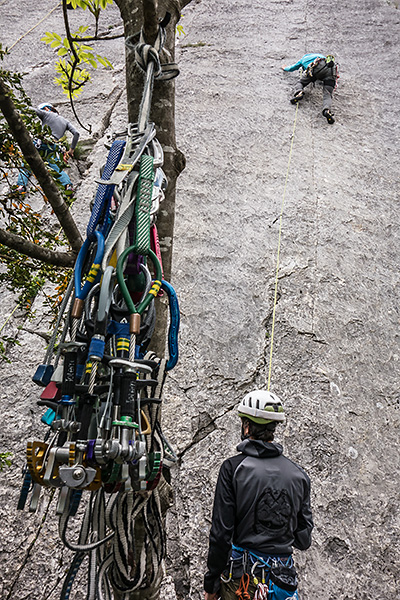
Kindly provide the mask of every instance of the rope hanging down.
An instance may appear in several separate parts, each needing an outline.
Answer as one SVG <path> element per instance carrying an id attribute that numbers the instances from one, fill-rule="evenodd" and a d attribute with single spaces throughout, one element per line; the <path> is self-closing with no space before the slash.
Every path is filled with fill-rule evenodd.
<path id="1" fill-rule="evenodd" d="M 31 492 L 29 511 L 36 511 L 43 486 L 59 491 L 56 513 L 60 516 L 59 531 L 62 541 L 75 555 L 63 585 L 61 600 L 68 600 L 77 573 L 85 558 L 89 558 L 87 600 L 109 600 L 112 596 L 111 589 L 124 596 L 139 588 L 155 585 L 162 577 L 165 546 L 160 490 L 168 486 L 161 475 L 177 458 L 162 431 L 160 420 L 163 386 L 167 371 L 176 365 L 178 358 L 179 307 L 175 291 L 163 278 L 156 222 L 166 183 L 161 145 L 156 138 L 154 124 L 148 121 L 153 80 L 160 71 L 158 52 L 142 49 L 137 52 L 145 57 L 146 77 L 138 124 L 129 124 L 126 132 L 114 136 L 96 193 L 84 243 L 79 253 L 43 363 L 38 368 L 33 379 L 42 389 L 38 405 L 47 409 L 41 420 L 48 427 L 43 441 L 32 440 L 27 443 L 27 467 L 18 506 L 23 509 Z M 166 292 L 170 307 L 170 320 L 168 336 L 168 359 L 158 357 L 150 348 L 156 317 L 155 300 L 161 289 Z M 84 490 L 90 493 L 78 540 L 70 540 L 70 521 L 75 517 Z M 158 37 L 160 50 L 165 34 L 161 30 Z"/>
<path id="2" fill-rule="evenodd" d="M 290 147 L 289 156 L 286 174 L 280 214 L 279 219 L 279 227 L 277 251 L 277 258 L 275 276 L 274 295 L 273 306 L 271 336 L 270 348 L 269 365 L 268 374 L 267 389 L 269 392 L 271 382 L 272 368 L 273 348 L 274 338 L 275 322 L 278 287 L 280 259 L 280 254 L 282 231 L 282 227 L 283 213 L 288 179 L 294 141 L 295 132 L 297 120 L 298 107 L 297 103 L 296 108 L 294 121 Z"/>

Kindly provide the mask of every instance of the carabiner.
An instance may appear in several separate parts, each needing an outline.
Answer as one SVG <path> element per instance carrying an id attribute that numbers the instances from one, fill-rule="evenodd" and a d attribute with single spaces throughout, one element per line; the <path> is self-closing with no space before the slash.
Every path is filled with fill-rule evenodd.
<path id="1" fill-rule="evenodd" d="M 92 243 L 94 243 L 87 237 L 79 252 L 76 262 L 74 273 L 75 294 L 75 298 L 83 301 L 94 284 L 99 279 L 101 262 L 104 251 L 105 242 L 104 237 L 99 231 L 95 231 L 94 235 L 97 241 L 97 246 L 95 258 L 85 282 L 81 288 L 82 272 L 83 265 L 87 253 Z"/>
<path id="2" fill-rule="evenodd" d="M 172 285 L 164 280 L 163 279 L 161 288 L 162 287 L 167 293 L 169 301 L 170 315 L 170 323 L 168 333 L 168 343 L 169 359 L 166 364 L 166 370 L 168 371 L 175 367 L 178 361 L 179 354 L 178 349 L 178 336 L 180 321 L 180 313 L 178 299 L 175 291 Z"/>
<path id="3" fill-rule="evenodd" d="M 137 314 L 141 315 L 150 303 L 157 295 L 161 286 L 162 276 L 160 263 L 156 255 L 152 250 L 148 249 L 144 254 L 150 258 L 153 264 L 155 271 L 155 279 L 150 289 L 147 294 L 137 307 L 135 305 L 131 297 L 124 278 L 123 270 L 125 261 L 130 253 L 137 254 L 137 247 L 134 245 L 127 248 L 120 256 L 117 263 L 117 280 L 124 299 L 130 314 Z"/>

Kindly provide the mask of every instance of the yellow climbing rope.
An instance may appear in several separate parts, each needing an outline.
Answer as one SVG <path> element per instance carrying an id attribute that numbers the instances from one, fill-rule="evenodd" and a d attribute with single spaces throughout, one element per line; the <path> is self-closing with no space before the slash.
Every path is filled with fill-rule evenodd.
<path id="1" fill-rule="evenodd" d="M 15 43 L 11 45 L 8 49 L 9 50 L 10 50 L 26 36 L 42 23 L 49 16 L 62 4 L 62 0 L 52 9 L 35 25 L 18 38 Z"/>
<path id="2" fill-rule="evenodd" d="M 283 212 L 290 166 L 292 154 L 297 118 L 298 108 L 299 104 L 297 102 L 296 108 L 291 141 L 286 175 L 280 213 L 279 222 L 278 244 L 277 249 L 277 257 L 275 281 L 274 298 L 273 302 L 272 325 L 271 334 L 270 351 L 269 364 L 267 388 L 268 392 L 270 389 L 272 367 L 273 345 L 274 339 L 275 319 L 278 287 L 279 269 L 280 254 L 282 231 L 282 226 Z"/>

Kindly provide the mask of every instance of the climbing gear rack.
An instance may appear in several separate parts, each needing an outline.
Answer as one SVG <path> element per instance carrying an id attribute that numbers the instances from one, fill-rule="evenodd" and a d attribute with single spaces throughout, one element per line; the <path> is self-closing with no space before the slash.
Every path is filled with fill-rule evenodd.
<path id="1" fill-rule="evenodd" d="M 43 389 L 37 404 L 47 409 L 41 419 L 47 430 L 43 440 L 30 440 L 27 444 L 27 466 L 18 506 L 22 510 L 27 503 L 31 512 L 37 510 L 42 488 L 58 489 L 57 513 L 60 517 L 59 531 L 62 541 L 75 555 L 64 582 L 61 599 L 68 600 L 78 570 L 85 558 L 89 557 L 88 600 L 112 598 L 111 589 L 124 597 L 136 589 L 153 585 L 161 580 L 165 550 L 165 542 L 159 490 L 163 471 L 177 458 L 162 431 L 160 419 L 163 386 L 167 372 L 177 364 L 178 356 L 179 306 L 175 290 L 163 277 L 161 256 L 156 225 L 157 216 L 167 182 L 163 169 L 163 151 L 157 139 L 154 124 L 148 121 L 153 75 L 160 70 L 158 55 L 164 35 L 160 28 L 156 48 L 147 53 L 146 86 L 138 124 L 129 124 L 125 132 L 114 135 L 110 141 L 108 156 L 99 180 L 87 229 L 87 236 L 77 258 L 73 275 L 60 306 L 60 312 L 43 362 L 32 379 Z M 150 348 L 156 320 L 155 298 L 164 293 L 169 303 L 168 358 L 158 357 Z M 78 540 L 70 541 L 69 524 L 77 513 L 83 496 L 85 506 Z"/>

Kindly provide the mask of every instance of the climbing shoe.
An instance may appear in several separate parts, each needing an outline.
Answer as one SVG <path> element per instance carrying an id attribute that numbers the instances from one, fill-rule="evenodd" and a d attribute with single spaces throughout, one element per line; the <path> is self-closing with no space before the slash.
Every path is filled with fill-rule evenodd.
<path id="1" fill-rule="evenodd" d="M 299 102 L 303 97 L 304 96 L 304 92 L 300 90 L 299 92 L 298 90 L 290 101 L 293 104 L 295 104 Z"/>
<path id="2" fill-rule="evenodd" d="M 327 120 L 329 124 L 333 124 L 335 121 L 333 114 L 329 109 L 324 109 L 322 114 Z"/>

